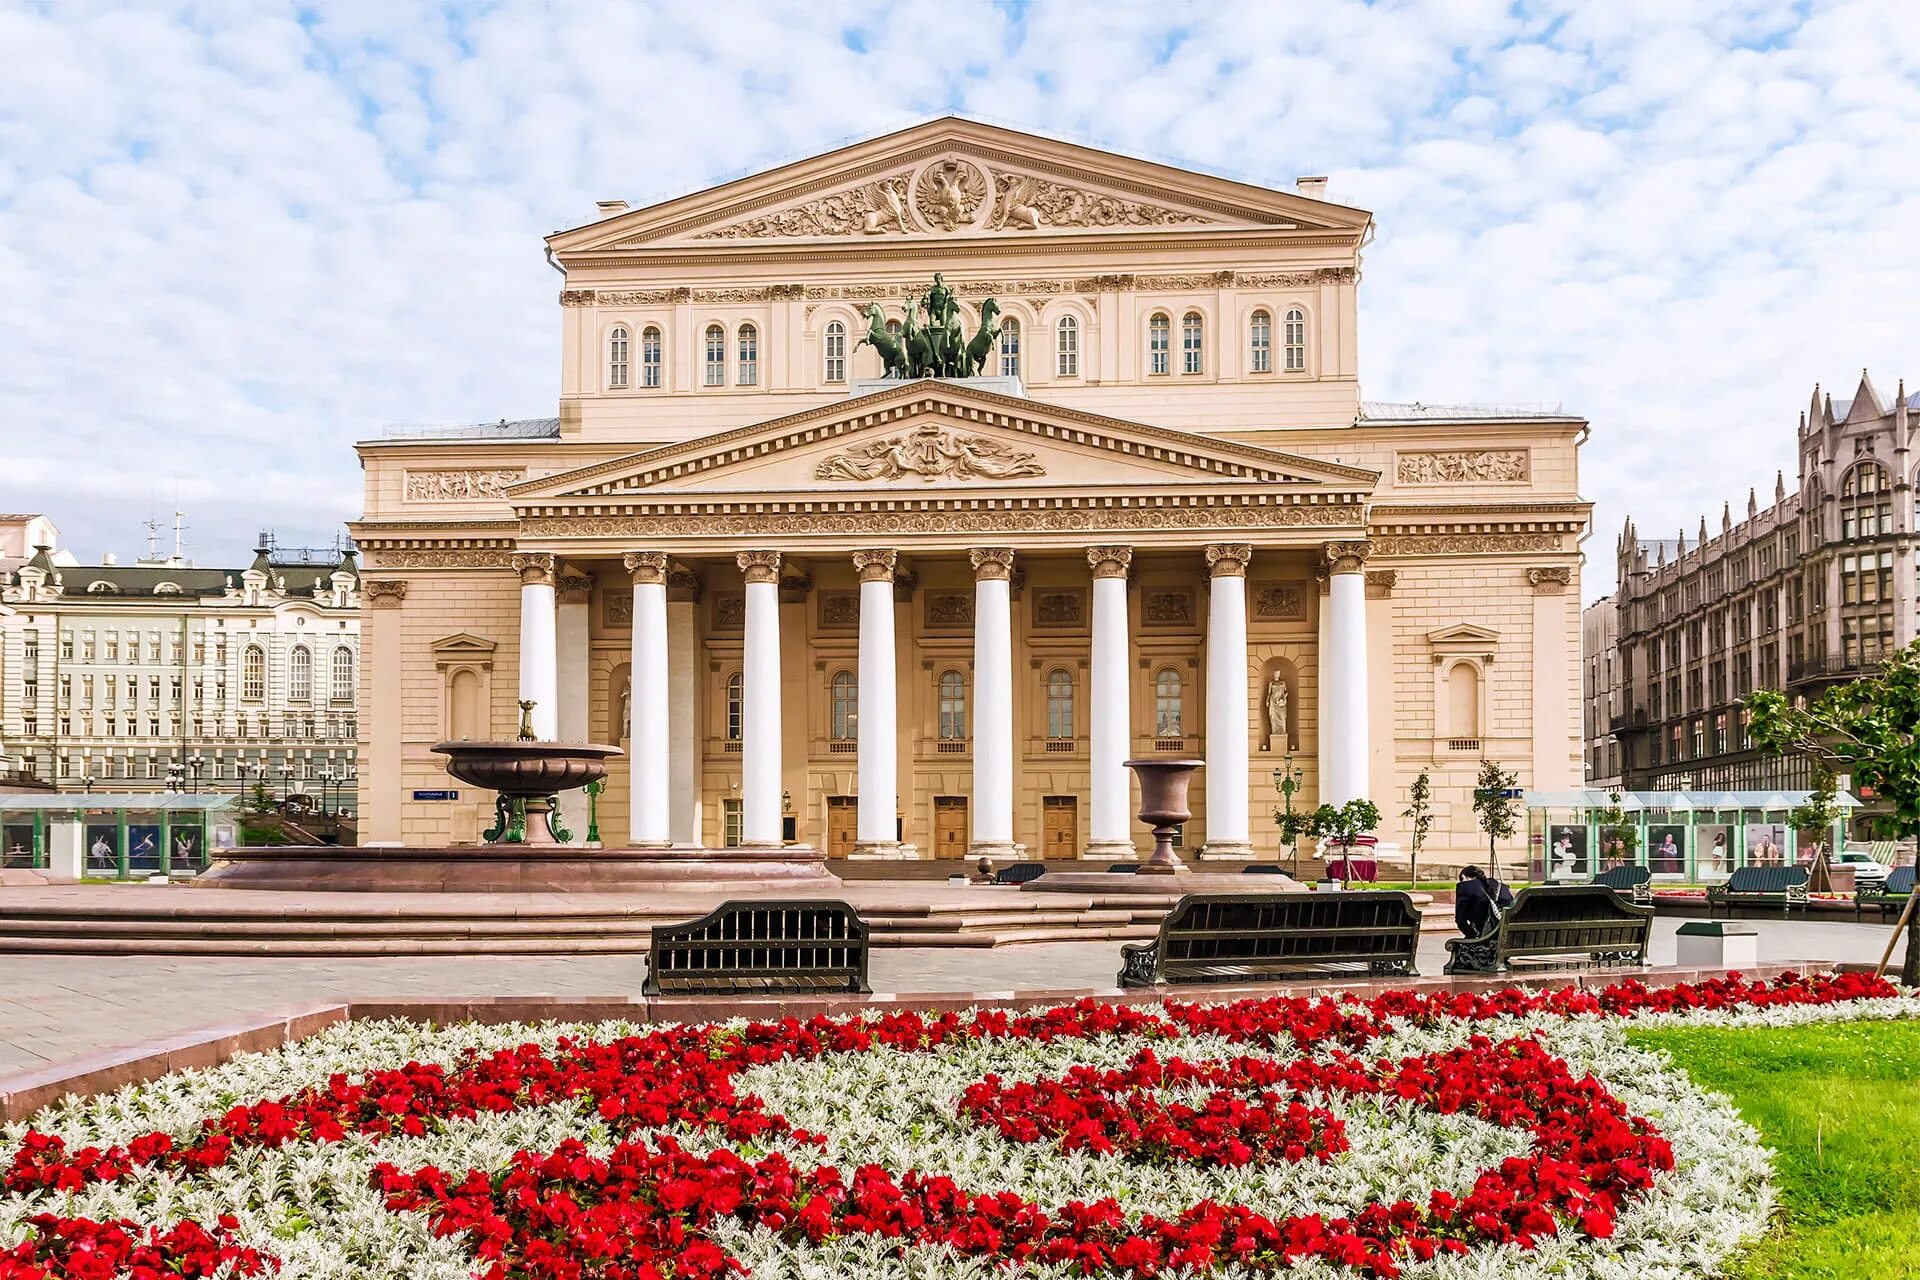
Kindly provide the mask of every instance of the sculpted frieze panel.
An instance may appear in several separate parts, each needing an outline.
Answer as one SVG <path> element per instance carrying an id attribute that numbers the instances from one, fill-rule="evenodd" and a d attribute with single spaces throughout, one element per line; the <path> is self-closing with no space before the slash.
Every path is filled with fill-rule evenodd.
<path id="1" fill-rule="evenodd" d="M 1400 453 L 1397 458 L 1396 479 L 1401 484 L 1456 484 L 1524 482 L 1529 479 L 1530 457 L 1528 449 L 1509 450 L 1473 450 Z"/>
<path id="2" fill-rule="evenodd" d="M 1562 545 L 1562 535 L 1549 532 L 1525 532 L 1521 533 L 1481 533 L 1438 535 L 1377 535 L 1372 540 L 1376 555 L 1395 555 L 1399 556 L 1547 551 L 1560 550 Z"/>
<path id="3" fill-rule="evenodd" d="M 369 554 L 369 558 L 383 568 L 510 568 L 511 553 L 504 548 L 392 548 Z"/>
<path id="4" fill-rule="evenodd" d="M 930 628 L 957 628 L 970 627 L 974 620 L 974 600 L 970 593 L 963 592 L 929 591 L 925 597 L 925 623 Z"/>
<path id="5" fill-rule="evenodd" d="M 920 230 L 911 212 L 910 175 L 902 172 L 849 189 L 830 193 L 793 206 L 694 234 L 696 240 L 756 238 L 827 237 Z"/>
<path id="6" fill-rule="evenodd" d="M 531 516 L 522 521 L 523 536 L 738 536 L 796 534 L 848 535 L 980 532 L 1088 532 L 1106 530 L 1243 529 L 1333 526 L 1359 523 L 1360 513 L 1353 507 L 1264 505 L 1239 507 L 1062 508 L 1042 510 L 965 509 L 855 512 L 822 511 L 775 512 L 737 515 L 718 512 L 681 515 L 645 512 L 616 516 Z"/>
<path id="7" fill-rule="evenodd" d="M 925 424 L 908 433 L 853 447 L 825 458 L 815 467 L 815 479 L 831 481 L 891 480 L 914 474 L 927 481 L 943 477 L 965 480 L 977 478 L 1000 479 L 1045 475 L 1045 470 L 1032 452 L 1016 450 L 991 438 L 950 432 L 933 424 Z"/>
<path id="8" fill-rule="evenodd" d="M 712 600 L 712 625 L 717 630 L 743 630 L 745 622 L 746 604 L 744 593 L 717 593 Z"/>
<path id="9" fill-rule="evenodd" d="M 602 626 L 608 629 L 630 629 L 633 621 L 633 593 L 629 590 L 609 590 L 603 595 Z"/>
<path id="10" fill-rule="evenodd" d="M 1160 226 L 1210 223 L 1214 220 L 1198 213 L 1092 191 L 1030 174 L 1021 174 L 997 169 L 992 173 L 996 194 L 987 226 L 999 230 L 1038 230 L 1044 227 Z"/>
<path id="11" fill-rule="evenodd" d="M 1040 628 L 1073 628 L 1085 626 L 1086 618 L 1085 593 L 1077 589 L 1036 589 L 1033 593 L 1033 610 L 1034 626 Z"/>
<path id="12" fill-rule="evenodd" d="M 1305 618 L 1305 590 L 1300 584 L 1264 584 L 1253 591 L 1253 617 L 1263 621 L 1299 621 Z"/>
<path id="13" fill-rule="evenodd" d="M 844 629 L 857 627 L 860 619 L 860 598 L 856 592 L 819 592 L 819 626 L 828 629 Z"/>
<path id="14" fill-rule="evenodd" d="M 404 488 L 406 501 L 417 502 L 456 501 L 499 498 L 504 488 L 520 482 L 526 477 L 523 468 L 473 469 L 409 470 L 405 473 Z"/>
<path id="15" fill-rule="evenodd" d="M 1143 625 L 1151 627 L 1174 627 L 1192 625 L 1195 615 L 1193 594 L 1191 590 L 1150 587 L 1141 591 L 1141 616 Z"/>

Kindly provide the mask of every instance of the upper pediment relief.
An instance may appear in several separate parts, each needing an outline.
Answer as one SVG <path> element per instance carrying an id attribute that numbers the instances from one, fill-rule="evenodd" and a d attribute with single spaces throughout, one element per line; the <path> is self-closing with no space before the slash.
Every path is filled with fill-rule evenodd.
<path id="1" fill-rule="evenodd" d="M 1066 234 L 1174 228 L 1268 229 L 1358 236 L 1371 220 L 1365 211 L 957 119 L 945 119 L 556 235 L 549 242 L 560 255 L 698 244 L 800 240 L 851 242 L 984 235 Z"/>

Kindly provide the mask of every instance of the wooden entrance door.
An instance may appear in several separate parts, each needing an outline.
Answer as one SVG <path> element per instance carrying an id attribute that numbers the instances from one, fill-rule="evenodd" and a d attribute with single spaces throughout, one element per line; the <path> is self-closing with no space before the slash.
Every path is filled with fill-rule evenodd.
<path id="1" fill-rule="evenodd" d="M 965 797 L 949 796 L 935 796 L 934 801 L 934 848 L 936 858 L 957 860 L 965 857 L 968 849 L 968 802 Z"/>
<path id="2" fill-rule="evenodd" d="M 1044 796 L 1043 801 L 1043 831 L 1042 856 L 1046 859 L 1072 860 L 1079 856 L 1077 833 L 1077 796 Z"/>
<path id="3" fill-rule="evenodd" d="M 857 798 L 848 796 L 829 796 L 827 800 L 827 855 L 831 858 L 848 858 L 853 851 L 856 840 L 857 824 Z"/>

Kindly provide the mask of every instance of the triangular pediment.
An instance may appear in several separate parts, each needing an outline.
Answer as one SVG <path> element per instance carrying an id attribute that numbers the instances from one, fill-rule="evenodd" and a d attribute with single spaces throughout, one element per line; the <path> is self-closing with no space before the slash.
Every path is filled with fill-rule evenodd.
<path id="1" fill-rule="evenodd" d="M 451 659 L 490 659 L 498 646 L 495 641 L 467 632 L 459 632 L 442 637 L 431 642 L 430 649 L 437 661 L 445 662 Z"/>
<path id="2" fill-rule="evenodd" d="M 1435 646 L 1469 643 L 1473 644 L 1496 641 L 1500 638 L 1500 632 L 1477 624 L 1461 623 L 1431 631 L 1427 635 L 1428 642 Z"/>
<path id="3" fill-rule="evenodd" d="M 1362 210 L 949 116 L 677 199 L 618 214 L 550 237 L 549 243 L 563 262 L 570 257 L 683 243 L 713 245 L 736 242 L 933 240 L 988 235 L 1028 236 L 1248 229 L 1359 237 L 1371 220 Z"/>
<path id="4" fill-rule="evenodd" d="M 505 495 L 517 505 L 606 501 L 624 495 L 767 495 L 856 498 L 881 493 L 1117 491 L 1176 485 L 1185 491 L 1286 486 L 1359 500 L 1374 490 L 1378 472 L 1096 414 L 932 378 L 911 382 L 753 426 L 674 444 L 512 486 Z"/>

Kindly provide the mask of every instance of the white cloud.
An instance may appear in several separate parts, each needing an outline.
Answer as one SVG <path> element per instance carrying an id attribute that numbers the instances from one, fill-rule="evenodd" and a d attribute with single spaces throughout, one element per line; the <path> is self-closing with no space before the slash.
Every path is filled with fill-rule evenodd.
<path id="1" fill-rule="evenodd" d="M 150 498 L 165 511 L 178 484 L 203 559 L 239 557 L 259 524 L 322 540 L 359 507 L 352 441 L 388 422 L 550 414 L 556 392 L 558 318 L 539 236 L 586 219 L 596 198 L 656 199 L 949 110 L 1280 185 L 1301 173 L 1330 173 L 1335 194 L 1379 215 L 1362 297 L 1362 376 L 1369 397 L 1560 402 L 1595 421 L 1582 487 L 1598 504 L 1589 587 L 1609 579 L 1612 536 L 1630 511 L 1647 531 L 1687 527 L 1793 464 L 1792 424 L 1815 379 L 1849 391 L 1863 364 L 1890 393 L 1914 344 L 1911 299 L 1920 289 L 1920 8 L 1903 0 L 1845 0 L 1792 9 L 1766 0 L 1452 2 L 1178 7 L 1141 3 L 977 7 L 960 23 L 899 9 L 832 13 L 810 3 L 502 4 L 470 8 L 339 0 L 308 10 L 237 0 L 177 7 L 63 0 L 0 13 L 0 420 L 9 446 L 0 506 L 47 508 L 86 555 L 130 546 Z"/>

